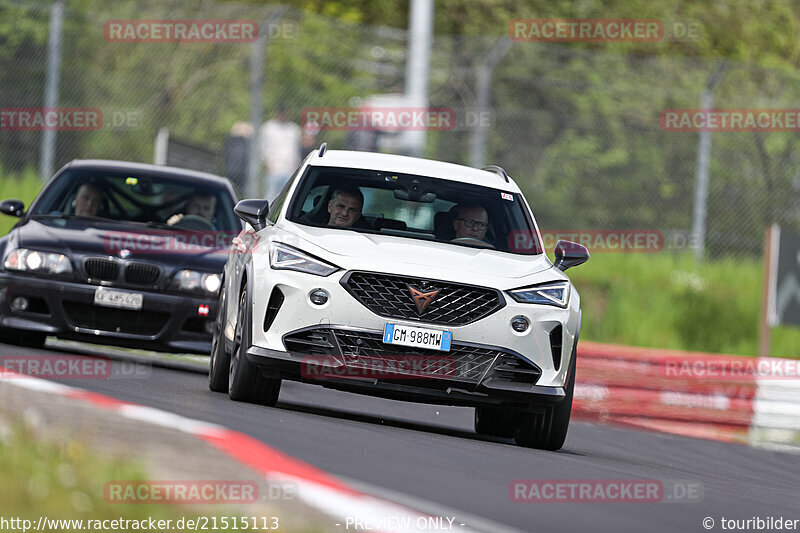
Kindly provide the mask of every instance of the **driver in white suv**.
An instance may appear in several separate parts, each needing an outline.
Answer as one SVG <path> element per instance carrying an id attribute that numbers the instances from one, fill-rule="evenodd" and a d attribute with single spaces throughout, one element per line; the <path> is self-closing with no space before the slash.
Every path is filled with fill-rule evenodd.
<path id="1" fill-rule="evenodd" d="M 340 227 L 352 227 L 361 216 L 364 199 L 363 194 L 359 189 L 354 187 L 350 188 L 342 188 L 337 188 L 333 193 L 331 199 L 328 204 L 328 210 L 329 216 L 328 225 Z"/>

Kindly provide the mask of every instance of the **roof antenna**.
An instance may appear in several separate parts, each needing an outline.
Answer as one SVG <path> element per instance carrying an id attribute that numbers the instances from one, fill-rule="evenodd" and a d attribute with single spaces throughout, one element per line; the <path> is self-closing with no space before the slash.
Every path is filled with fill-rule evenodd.
<path id="1" fill-rule="evenodd" d="M 318 154 L 319 157 L 323 157 L 327 149 L 327 144 L 328 143 L 324 142 L 320 145 L 319 149 Z"/>

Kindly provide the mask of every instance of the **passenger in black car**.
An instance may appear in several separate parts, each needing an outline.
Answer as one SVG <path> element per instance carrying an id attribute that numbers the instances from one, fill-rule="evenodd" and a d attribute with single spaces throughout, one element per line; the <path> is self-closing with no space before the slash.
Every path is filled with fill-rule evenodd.
<path id="1" fill-rule="evenodd" d="M 205 220 L 200 222 L 208 221 L 210 226 L 216 209 L 216 197 L 212 194 L 205 194 L 201 192 L 196 192 L 189 197 L 185 207 L 185 213 L 174 214 L 167 220 L 167 224 L 172 226 L 178 224 L 187 216 L 194 215 L 195 219 L 198 217 Z M 189 229 L 205 229 L 206 224 L 201 224 L 201 228 L 188 227 L 185 223 L 184 225 Z"/>

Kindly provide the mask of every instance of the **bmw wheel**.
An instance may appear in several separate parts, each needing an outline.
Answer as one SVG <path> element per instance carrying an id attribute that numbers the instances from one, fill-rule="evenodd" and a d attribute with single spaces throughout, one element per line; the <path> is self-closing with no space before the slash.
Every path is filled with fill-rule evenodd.
<path id="1" fill-rule="evenodd" d="M 212 340 L 212 346 L 210 356 L 209 381 L 209 387 L 211 391 L 228 393 L 229 379 L 228 372 L 230 365 L 230 354 L 225 350 L 224 327 L 225 319 L 227 312 L 225 308 L 226 299 L 224 288 L 221 292 L 217 308 L 217 313 Z"/>

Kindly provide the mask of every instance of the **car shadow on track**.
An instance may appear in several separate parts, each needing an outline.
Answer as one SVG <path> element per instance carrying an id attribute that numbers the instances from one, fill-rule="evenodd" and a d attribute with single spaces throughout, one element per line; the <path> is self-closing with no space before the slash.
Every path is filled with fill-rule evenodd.
<path id="1" fill-rule="evenodd" d="M 479 435 L 474 432 L 419 422 L 414 422 L 400 419 L 336 409 L 309 405 L 280 400 L 275 407 L 280 409 L 332 418 L 361 422 L 373 425 L 418 431 L 445 436 L 462 438 L 472 440 L 512 446 L 517 447 L 513 439 L 509 438 L 492 437 Z M 547 452 L 569 455 L 583 456 L 583 454 L 565 449 L 555 452 Z"/>

